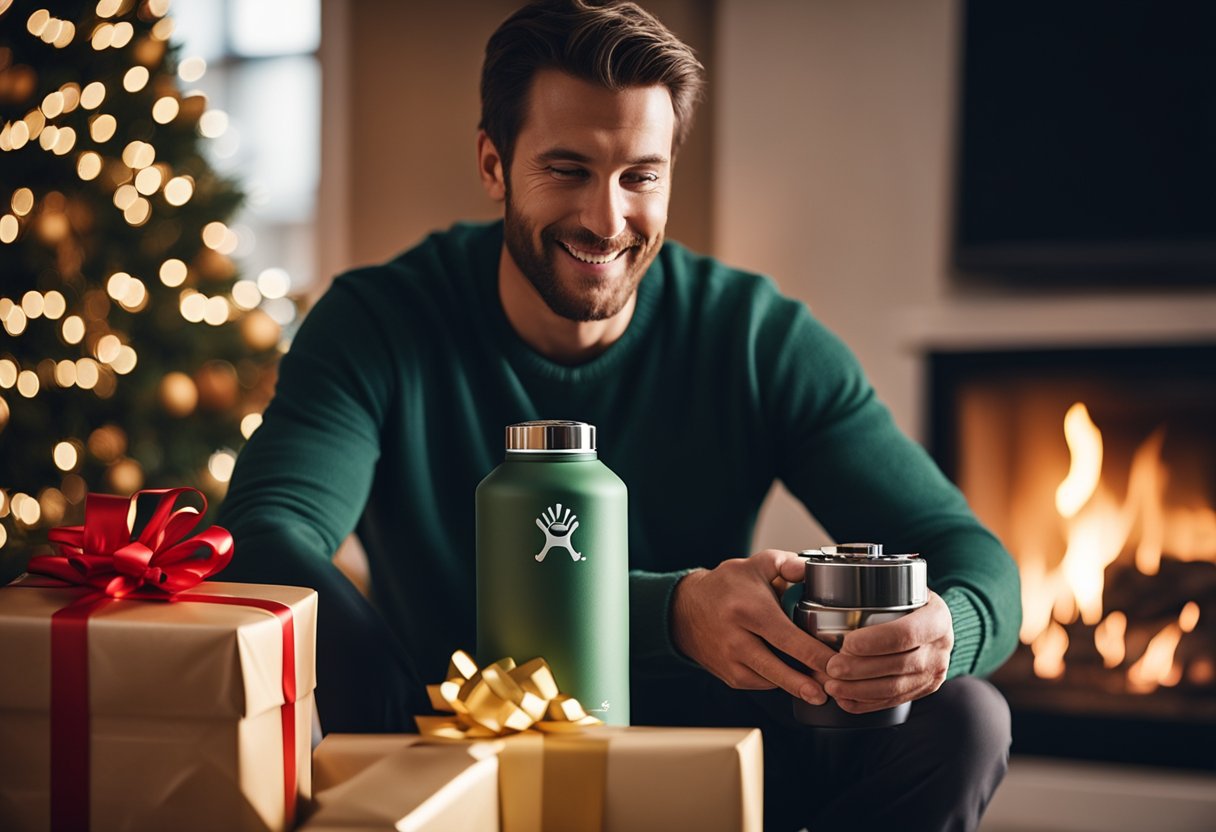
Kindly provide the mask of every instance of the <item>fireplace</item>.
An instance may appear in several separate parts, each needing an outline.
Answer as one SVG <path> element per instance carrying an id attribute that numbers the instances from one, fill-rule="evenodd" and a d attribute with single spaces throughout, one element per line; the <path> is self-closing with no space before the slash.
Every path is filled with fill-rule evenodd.
<path id="1" fill-rule="evenodd" d="M 992 677 L 1014 709 L 1014 752 L 1216 770 L 1216 343 L 1164 347 L 950 351 L 929 354 L 929 447 L 946 473 L 960 486 L 982 520 L 997 533 L 1017 559 L 1022 582 L 1024 621 L 1016 654 Z"/>

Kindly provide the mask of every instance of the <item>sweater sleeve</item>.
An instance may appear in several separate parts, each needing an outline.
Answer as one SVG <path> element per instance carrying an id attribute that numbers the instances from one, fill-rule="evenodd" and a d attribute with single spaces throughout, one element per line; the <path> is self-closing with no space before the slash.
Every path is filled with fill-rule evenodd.
<path id="1" fill-rule="evenodd" d="M 836 541 L 880 541 L 889 551 L 918 552 L 927 560 L 930 587 L 942 596 L 952 615 L 955 640 L 948 676 L 991 673 L 1014 650 L 1021 619 L 1019 577 L 1012 559 L 1000 542 L 978 522 L 961 493 L 949 482 L 925 451 L 897 428 L 888 410 L 877 398 L 853 354 L 799 304 L 785 313 L 785 320 L 762 336 L 760 355 L 769 357 L 761 364 L 773 367 L 771 411 L 783 452 L 778 454 L 779 476 Z"/>
<path id="2" fill-rule="evenodd" d="M 630 626 L 630 649 L 633 672 L 646 677 L 661 677 L 701 667 L 686 657 L 675 647 L 670 630 L 670 609 L 676 586 L 682 578 L 694 570 L 684 569 L 670 572 L 652 572 L 641 570 L 631 570 L 629 576 Z"/>
<path id="3" fill-rule="evenodd" d="M 311 311 L 281 364 L 275 396 L 260 426 L 241 453 L 218 520 L 234 534 L 236 555 L 223 577 L 230 580 L 310 586 L 319 593 L 317 702 L 326 732 L 413 730 L 411 715 L 427 708 L 417 700 L 423 688 L 403 648 L 375 609 L 331 562 L 333 554 L 358 521 L 369 493 L 379 450 L 379 428 L 392 382 L 394 360 L 356 299 L 340 279 Z"/>

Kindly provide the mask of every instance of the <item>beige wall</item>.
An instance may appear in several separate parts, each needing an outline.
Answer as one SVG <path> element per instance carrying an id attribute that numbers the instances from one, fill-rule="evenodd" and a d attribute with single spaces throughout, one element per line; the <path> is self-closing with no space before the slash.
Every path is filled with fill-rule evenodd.
<path id="1" fill-rule="evenodd" d="M 954 35 L 954 0 L 868 0 L 861 2 L 723 2 L 718 55 L 720 78 L 715 177 L 720 183 L 715 239 L 717 253 L 724 259 L 772 274 L 786 291 L 805 300 L 815 313 L 853 346 L 881 392 L 901 405 L 896 408 L 905 427 L 915 428 L 903 403 L 909 394 L 907 371 L 893 355 L 891 315 L 897 308 L 934 293 L 944 274 Z"/>
<path id="2" fill-rule="evenodd" d="M 863 2 L 755 0 L 722 0 L 715 53 L 718 79 L 715 131 L 717 203 L 714 231 L 715 253 L 728 262 L 773 275 L 785 292 L 800 298 L 854 349 L 904 429 L 916 433 L 920 371 L 917 359 L 900 348 L 896 322 L 903 307 L 936 293 L 944 275 L 952 84 L 956 15 L 955 0 L 867 0 Z M 827 541 L 781 490 L 765 509 L 756 545 L 798 549 Z"/>

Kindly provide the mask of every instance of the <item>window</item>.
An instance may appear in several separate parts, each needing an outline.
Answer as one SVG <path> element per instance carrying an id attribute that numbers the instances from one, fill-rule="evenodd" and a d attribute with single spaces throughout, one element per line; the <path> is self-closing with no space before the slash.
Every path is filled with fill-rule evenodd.
<path id="1" fill-rule="evenodd" d="M 175 21 L 174 42 L 179 44 L 183 89 L 200 89 L 208 98 L 210 108 L 222 112 L 199 126 L 210 139 L 206 152 L 217 172 L 237 179 L 246 195 L 246 202 L 230 224 L 240 240 L 234 253 L 246 278 L 256 279 L 268 299 L 262 308 L 288 329 L 296 316 L 295 304 L 282 295 L 305 293 L 316 278 L 314 236 L 320 160 L 320 68 L 317 56 L 320 38 L 320 0 L 173 0 L 170 12 Z"/>

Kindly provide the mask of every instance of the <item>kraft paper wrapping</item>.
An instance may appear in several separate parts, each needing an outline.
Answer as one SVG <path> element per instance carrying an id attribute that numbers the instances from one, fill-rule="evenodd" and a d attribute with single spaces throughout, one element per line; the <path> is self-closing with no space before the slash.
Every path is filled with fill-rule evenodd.
<path id="1" fill-rule="evenodd" d="M 756 729 L 604 727 L 567 734 L 520 733 L 497 741 L 472 743 L 436 740 L 415 735 L 384 735 L 373 738 L 353 735 L 330 735 L 319 747 L 314 760 L 320 809 L 314 823 L 340 803 L 354 816 L 364 802 L 375 800 L 378 811 L 387 797 L 410 784 L 433 789 L 449 780 L 428 775 L 430 749 L 463 752 L 480 747 L 498 754 L 498 803 L 502 832 L 644 832 L 648 830 L 698 829 L 707 832 L 759 832 L 763 824 L 763 771 L 761 737 Z M 418 804 L 416 795 L 396 801 L 376 822 L 347 828 L 455 829 L 461 826 L 414 826 L 410 808 Z M 391 753 L 392 767 L 378 768 L 375 758 Z M 306 825 L 307 830 L 340 828 L 341 822 L 323 826 Z"/>
<path id="2" fill-rule="evenodd" d="M 421 735 L 379 734 L 330 734 L 314 750 L 312 763 L 313 775 L 313 790 L 319 802 L 321 793 L 350 780 L 375 763 L 403 748 L 417 745 L 422 739 Z"/>
<path id="3" fill-rule="evenodd" d="M 284 830 L 282 626 L 274 614 L 254 607 L 188 602 L 191 594 L 276 600 L 293 608 L 297 702 L 295 710 L 298 794 L 304 801 L 311 795 L 310 756 L 313 701 L 316 609 L 316 592 L 303 588 L 208 582 L 180 594 L 174 602 L 116 600 L 88 620 L 91 782 L 90 817 L 93 829 L 166 830 Z M 0 748 L 0 828 L 9 830 L 50 828 L 50 616 L 88 593 L 85 588 L 0 587 Z"/>
<path id="4" fill-rule="evenodd" d="M 316 811 L 302 829 L 311 832 L 334 832 L 338 830 L 408 830 L 412 832 L 499 832 L 498 765 L 494 744 L 430 745 L 416 743 L 417 735 L 332 735 L 321 742 L 313 758 L 316 776 Z"/>

